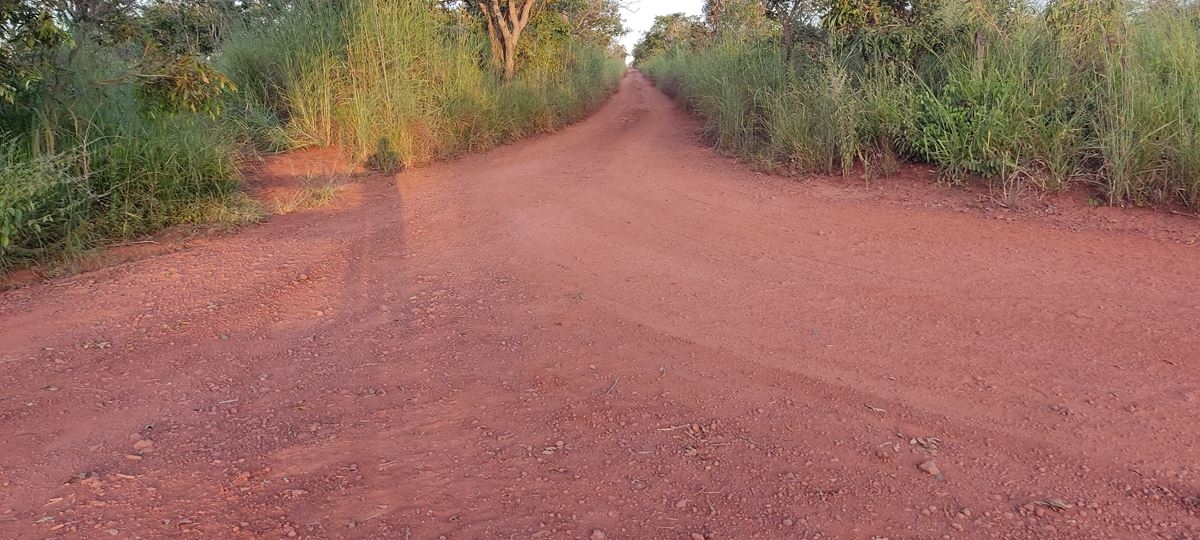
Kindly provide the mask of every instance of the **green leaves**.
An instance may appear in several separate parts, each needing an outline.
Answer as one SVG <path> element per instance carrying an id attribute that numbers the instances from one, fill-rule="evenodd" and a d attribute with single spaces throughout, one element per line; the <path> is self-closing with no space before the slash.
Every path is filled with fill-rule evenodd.
<path id="1" fill-rule="evenodd" d="M 223 94 L 237 91 L 236 86 L 231 80 L 195 55 L 180 55 L 166 57 L 147 64 L 155 70 L 150 73 L 141 75 L 142 83 L 140 91 L 144 99 L 153 104 L 156 111 L 175 112 L 183 111 L 196 112 L 204 112 L 214 116 L 220 112 L 221 98 Z"/>
<path id="2" fill-rule="evenodd" d="M 0 101 L 14 103 L 18 94 L 43 78 L 45 71 L 51 67 L 49 55 L 55 48 L 70 41 L 70 36 L 54 22 L 53 15 L 48 9 L 37 7 L 25 1 L 5 0 L 0 2 Z"/>

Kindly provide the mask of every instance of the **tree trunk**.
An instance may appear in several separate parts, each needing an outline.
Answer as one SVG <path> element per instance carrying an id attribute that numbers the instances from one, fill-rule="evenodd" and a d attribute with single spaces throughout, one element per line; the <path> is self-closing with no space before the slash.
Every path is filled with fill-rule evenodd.
<path id="1" fill-rule="evenodd" d="M 982 28 L 977 29 L 975 38 L 976 48 L 975 74 L 977 78 L 982 78 L 986 53 L 986 40 L 985 29 L 981 27 Z"/>
<path id="2" fill-rule="evenodd" d="M 796 38 L 796 26 L 801 13 L 801 9 L 805 0 L 793 0 L 789 9 L 783 16 L 781 32 L 782 38 L 783 59 L 785 64 L 790 66 L 794 51 Z"/>
<path id="3" fill-rule="evenodd" d="M 515 73 L 515 62 L 517 53 L 515 41 L 505 43 L 504 60 L 504 80 L 509 81 L 512 79 Z"/>
<path id="4" fill-rule="evenodd" d="M 790 65 L 794 46 L 794 33 L 793 22 L 790 17 L 785 17 L 782 23 L 781 33 L 782 39 L 783 59 L 784 65 Z"/>
<path id="5" fill-rule="evenodd" d="M 509 81 L 514 77 L 516 69 L 517 46 L 521 33 L 530 22 L 532 11 L 542 0 L 479 0 L 479 7 L 486 21 L 489 39 L 494 58 L 503 71 L 504 80 Z"/>
<path id="6" fill-rule="evenodd" d="M 484 16 L 488 33 L 489 42 L 494 62 L 496 62 L 498 65 L 503 63 L 503 51 L 501 43 L 501 39 L 496 28 L 493 18 L 486 5 L 481 3 L 480 8 Z"/>

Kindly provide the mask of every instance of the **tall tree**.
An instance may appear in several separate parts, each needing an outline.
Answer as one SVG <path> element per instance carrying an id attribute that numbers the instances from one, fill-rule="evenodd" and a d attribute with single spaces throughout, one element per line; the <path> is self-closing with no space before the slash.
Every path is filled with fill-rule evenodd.
<path id="1" fill-rule="evenodd" d="M 485 19 L 489 40 L 494 59 L 502 66 L 505 80 L 511 80 L 515 74 L 518 45 L 522 33 L 531 21 L 534 11 L 543 4 L 546 0 L 471 0 L 468 4 L 476 7 Z"/>

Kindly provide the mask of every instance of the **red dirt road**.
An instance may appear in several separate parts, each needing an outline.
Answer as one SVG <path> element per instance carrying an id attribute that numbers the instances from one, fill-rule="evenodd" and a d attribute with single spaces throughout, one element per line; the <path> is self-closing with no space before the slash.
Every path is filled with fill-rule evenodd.
<path id="1" fill-rule="evenodd" d="M 596 115 L 559 133 L 393 177 L 367 177 L 330 207 L 277 217 L 263 227 L 120 266 L 0 293 L 0 538 L 86 537 L 517 538 L 1199 538 L 1200 527 L 1200 250 L 1194 245 L 1090 227 L 1075 230 L 1040 219 L 995 220 L 973 211 L 888 203 L 860 189 L 757 175 L 695 141 L 695 124 L 635 72 Z M 1200 224 L 1172 220 L 1176 236 L 1200 234 Z M 933 460 L 936 476 L 918 467 Z"/>

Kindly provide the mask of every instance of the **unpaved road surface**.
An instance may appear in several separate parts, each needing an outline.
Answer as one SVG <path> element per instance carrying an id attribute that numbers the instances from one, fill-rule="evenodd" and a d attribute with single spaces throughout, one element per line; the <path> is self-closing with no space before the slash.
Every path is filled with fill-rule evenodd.
<path id="1" fill-rule="evenodd" d="M 823 194 L 830 189 L 750 172 L 695 141 L 695 124 L 635 71 L 599 113 L 561 132 L 405 174 L 355 180 L 334 206 L 276 217 L 270 223 L 184 250 L 0 293 L 0 538 L 84 537 L 579 538 L 1198 538 L 1200 529 L 1200 250 L 1142 235 L 1091 230 Z"/>

